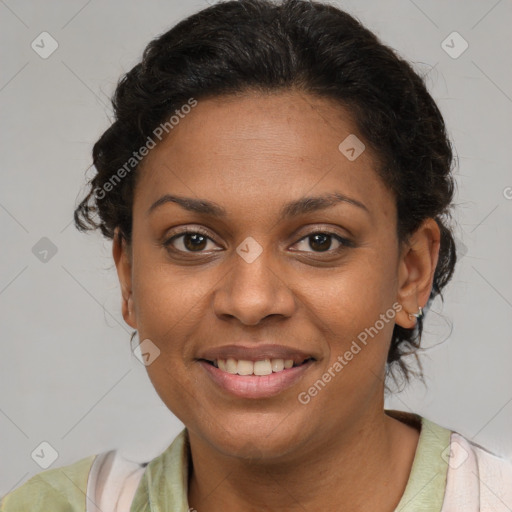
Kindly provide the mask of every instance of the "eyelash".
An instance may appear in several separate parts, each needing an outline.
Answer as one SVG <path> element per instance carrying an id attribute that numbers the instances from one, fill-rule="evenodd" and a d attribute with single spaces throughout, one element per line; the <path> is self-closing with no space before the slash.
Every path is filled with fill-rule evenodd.
<path id="1" fill-rule="evenodd" d="M 339 248 L 335 249 L 330 249 L 326 251 L 304 251 L 307 252 L 312 252 L 315 254 L 330 254 L 339 252 L 346 248 L 354 247 L 353 242 L 335 233 L 324 230 L 316 230 L 304 236 L 294 244 L 294 245 L 315 235 L 320 234 L 332 237 L 341 244 Z M 172 245 L 173 241 L 188 234 L 199 234 L 211 241 L 215 243 L 215 242 L 206 231 L 198 227 L 193 229 L 185 229 L 169 238 L 164 241 L 163 245 L 166 249 L 185 254 L 200 254 L 204 251 L 183 251 L 179 249 L 175 249 Z M 302 250 L 297 252 L 303 252 Z"/>

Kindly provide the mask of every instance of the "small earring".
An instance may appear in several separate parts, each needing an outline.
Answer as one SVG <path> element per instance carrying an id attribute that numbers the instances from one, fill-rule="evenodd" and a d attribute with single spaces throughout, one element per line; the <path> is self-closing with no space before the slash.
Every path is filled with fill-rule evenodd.
<path id="1" fill-rule="evenodd" d="M 411 318 L 421 318 L 423 315 L 423 311 L 422 307 L 418 307 L 418 313 L 411 313 L 408 315 L 410 319 Z"/>

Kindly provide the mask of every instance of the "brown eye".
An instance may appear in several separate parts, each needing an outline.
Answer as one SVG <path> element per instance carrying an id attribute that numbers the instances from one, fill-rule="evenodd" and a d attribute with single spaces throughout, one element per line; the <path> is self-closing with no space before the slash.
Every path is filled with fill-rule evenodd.
<path id="1" fill-rule="evenodd" d="M 308 237 L 310 246 L 312 249 L 317 250 L 322 252 L 330 249 L 332 241 L 332 236 L 325 234 L 315 234 Z"/>
<path id="2" fill-rule="evenodd" d="M 345 247 L 352 246 L 352 243 L 348 240 L 334 233 L 324 232 L 314 232 L 301 239 L 297 244 L 303 244 L 307 247 L 299 250 L 307 252 L 307 248 L 313 249 L 313 252 L 335 252 Z M 333 242 L 333 238 L 338 245 L 335 249 L 331 249 Z"/>
<path id="3" fill-rule="evenodd" d="M 193 251 L 198 250 L 204 250 L 207 244 L 207 238 L 201 234 L 195 233 L 188 233 L 183 236 L 183 244 L 187 250 Z"/>
<path id="4" fill-rule="evenodd" d="M 196 229 L 192 230 L 184 231 L 177 235 L 175 235 L 164 242 L 164 246 L 169 249 L 181 252 L 194 252 L 199 253 L 203 252 L 207 249 L 209 241 L 213 243 L 213 240 L 204 233 Z"/>

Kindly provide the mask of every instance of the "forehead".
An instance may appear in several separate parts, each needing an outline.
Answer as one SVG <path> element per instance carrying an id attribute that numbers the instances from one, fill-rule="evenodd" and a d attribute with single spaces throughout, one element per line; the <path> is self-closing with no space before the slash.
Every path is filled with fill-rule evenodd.
<path id="1" fill-rule="evenodd" d="M 147 208 L 163 194 L 179 193 L 188 196 L 204 197 L 226 205 L 226 209 L 247 206 L 251 200 L 258 204 L 287 201 L 298 197 L 336 191 L 370 203 L 374 207 L 392 208 L 390 194 L 375 171 L 376 160 L 368 144 L 356 159 L 349 159 L 343 151 L 350 144 L 359 153 L 364 144 L 350 113 L 332 100 L 312 96 L 302 92 L 281 92 L 272 94 L 252 93 L 201 100 L 186 114 L 182 114 L 167 136 L 151 150 L 142 163 L 135 198 L 135 206 Z"/>

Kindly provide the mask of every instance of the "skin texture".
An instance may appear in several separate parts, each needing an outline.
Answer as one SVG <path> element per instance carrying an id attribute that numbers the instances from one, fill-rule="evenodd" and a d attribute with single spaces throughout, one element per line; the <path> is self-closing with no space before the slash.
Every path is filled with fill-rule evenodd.
<path id="1" fill-rule="evenodd" d="M 329 100 L 291 91 L 263 95 L 256 93 L 202 100 L 143 161 L 134 196 L 132 244 L 128 245 L 116 237 L 112 250 L 122 290 L 122 308 L 125 321 L 139 332 L 139 340 L 150 339 L 162 353 L 146 370 L 163 403 L 189 428 L 193 463 L 189 486 L 189 505 L 200 511 L 315 510 L 365 510 L 393 511 L 408 481 L 419 432 L 383 413 L 385 364 L 393 329 L 392 320 L 305 406 L 297 399 L 350 348 L 352 341 L 398 301 L 403 307 L 393 320 L 410 329 L 417 320 L 408 316 L 428 301 L 439 251 L 440 231 L 433 219 L 427 219 L 407 245 L 398 246 L 394 197 L 375 172 L 375 158 L 369 147 L 352 162 L 337 149 L 342 140 L 358 132 L 348 112 Z M 317 359 L 294 386 L 269 399 L 236 399 L 215 385 L 196 359 L 203 349 L 236 343 L 241 340 L 252 346 L 263 342 L 285 345 L 311 354 Z M 336 191 L 364 203 L 368 211 L 345 202 L 281 221 L 278 214 L 285 203 L 307 196 L 315 196 Z M 214 201 L 227 211 L 221 218 L 185 210 L 171 201 L 146 214 L 151 205 L 166 193 Z M 165 248 L 164 242 L 179 232 L 178 228 L 205 228 L 208 237 L 198 250 L 182 236 Z M 235 250 L 249 236 L 259 242 L 263 253 L 249 264 Z M 316 243 L 309 235 L 315 232 L 334 233 L 351 241 L 354 246 L 344 246 L 333 237 Z"/>

